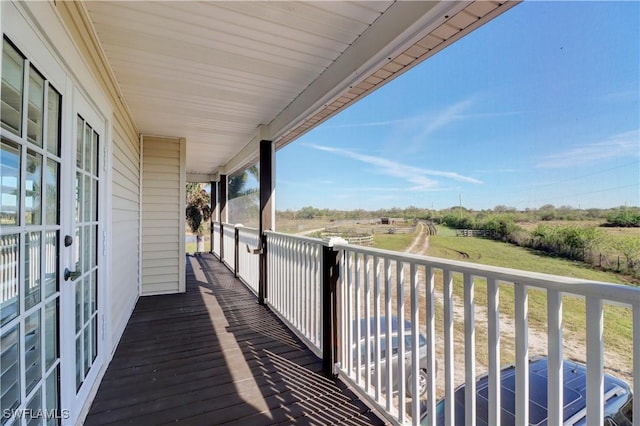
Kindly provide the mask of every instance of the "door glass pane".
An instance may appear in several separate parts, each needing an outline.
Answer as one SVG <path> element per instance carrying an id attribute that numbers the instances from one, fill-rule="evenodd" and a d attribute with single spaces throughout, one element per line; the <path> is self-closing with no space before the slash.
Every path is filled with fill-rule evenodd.
<path id="1" fill-rule="evenodd" d="M 98 164 L 99 162 L 99 139 L 98 135 L 94 130 L 93 135 L 92 141 L 93 163 L 92 172 L 96 177 L 99 176 Z"/>
<path id="2" fill-rule="evenodd" d="M 82 229 L 79 225 L 76 229 L 75 242 L 76 240 L 77 244 L 75 244 L 75 268 L 76 272 L 81 273 L 82 273 L 81 251 L 82 239 L 81 240 L 82 233 Z"/>
<path id="3" fill-rule="evenodd" d="M 47 159 L 47 164 L 45 177 L 46 185 L 46 224 L 51 225 L 57 225 L 59 221 L 59 195 L 58 191 L 59 185 L 59 163 L 51 159 Z"/>
<path id="4" fill-rule="evenodd" d="M 44 79 L 32 66 L 29 71 L 29 86 L 27 132 L 27 136 L 28 140 L 41 147 L 43 142 L 43 127 L 44 105 Z"/>
<path id="5" fill-rule="evenodd" d="M 93 267 L 97 266 L 97 225 L 92 225 L 91 228 L 92 237 L 91 252 L 91 264 L 90 262 L 91 267 Z"/>
<path id="6" fill-rule="evenodd" d="M 89 276 L 83 280 L 83 317 L 85 322 L 90 317 L 91 287 L 91 281 Z"/>
<path id="7" fill-rule="evenodd" d="M 56 412 L 60 414 L 59 393 L 59 367 L 56 367 L 49 375 L 46 380 L 46 408 L 49 410 L 56 410 Z M 51 426 L 58 425 L 59 421 L 58 416 L 51 416 L 51 418 L 47 420 L 47 426 Z"/>
<path id="8" fill-rule="evenodd" d="M 82 244 L 82 255 L 84 263 L 83 272 L 89 271 L 91 267 L 91 252 L 92 244 L 91 239 L 92 235 L 91 228 L 93 228 L 89 225 L 84 227 L 83 236 L 84 234 L 84 240 Z"/>
<path id="9" fill-rule="evenodd" d="M 91 275 L 91 314 L 95 313 L 97 309 L 97 271 L 94 271 Z"/>
<path id="10" fill-rule="evenodd" d="M 41 424 L 41 417 L 43 416 L 38 416 L 38 414 L 42 408 L 42 394 L 40 388 L 33 396 L 31 400 L 27 403 L 27 409 L 25 417 L 27 421 L 27 426 L 33 426 Z"/>
<path id="11" fill-rule="evenodd" d="M 98 330 L 97 326 L 98 322 L 98 317 L 97 315 L 93 317 L 92 326 L 92 335 L 91 333 L 92 342 L 91 346 L 92 350 L 92 355 L 91 362 L 93 363 L 97 356 L 97 343 L 98 339 L 97 338 Z"/>
<path id="12" fill-rule="evenodd" d="M 57 291 L 58 281 L 58 231 L 45 231 L 45 253 L 46 257 L 45 262 L 45 299 Z"/>
<path id="13" fill-rule="evenodd" d="M 82 318 L 82 300 L 83 292 L 82 279 L 79 279 L 75 284 L 75 313 L 76 325 L 75 329 L 76 333 L 80 331 L 83 323 Z"/>
<path id="14" fill-rule="evenodd" d="M 2 75 L 1 98 L 1 105 L 0 115 L 2 127 L 18 135 L 21 135 L 22 115 L 23 82 L 24 74 L 24 59 L 10 43 L 3 39 Z"/>
<path id="15" fill-rule="evenodd" d="M 83 190 L 84 192 L 82 197 L 84 202 L 83 209 L 84 216 L 83 221 L 91 221 L 92 200 L 92 196 L 91 191 L 93 187 L 91 177 L 87 174 L 84 179 L 84 183 Z"/>
<path id="16" fill-rule="evenodd" d="M 84 162 L 84 158 L 83 154 L 84 150 L 84 145 L 83 141 L 84 135 L 84 121 L 79 115 L 77 118 L 77 124 L 76 157 L 76 163 L 77 167 L 82 168 Z"/>
<path id="17" fill-rule="evenodd" d="M 92 131 L 91 127 L 85 124 L 84 150 L 84 170 L 89 171 L 91 170 L 92 162 L 92 157 L 93 155 L 91 151 L 92 139 Z"/>
<path id="18" fill-rule="evenodd" d="M 42 201 L 41 197 L 42 179 L 42 155 L 29 150 L 27 152 L 27 169 L 25 185 L 26 192 L 25 197 L 25 220 L 26 224 L 41 224 L 41 210 Z"/>
<path id="19" fill-rule="evenodd" d="M 92 221 L 97 221 L 98 219 L 98 181 L 97 179 L 93 179 L 93 188 L 92 192 L 93 194 L 94 200 L 92 204 L 93 208 L 92 209 L 93 212 Z"/>
<path id="20" fill-rule="evenodd" d="M 45 311 L 45 369 L 49 369 L 54 364 L 58 357 L 59 348 L 58 347 L 58 297 L 46 304 Z"/>
<path id="21" fill-rule="evenodd" d="M 83 222 L 83 212 L 82 214 L 83 208 L 83 174 L 80 172 L 76 172 L 76 198 L 75 202 L 76 208 L 76 222 Z"/>
<path id="22" fill-rule="evenodd" d="M 76 339 L 76 389 L 79 390 L 83 380 L 83 369 L 82 346 L 82 332 Z"/>
<path id="23" fill-rule="evenodd" d="M 25 243 L 25 310 L 27 310 L 39 302 L 40 302 L 40 258 L 41 246 L 40 242 L 41 234 L 40 232 L 31 232 L 26 234 Z"/>
<path id="24" fill-rule="evenodd" d="M 84 349 L 83 353 L 84 361 L 83 359 L 84 367 L 84 374 L 85 378 L 89 371 L 91 364 L 91 347 L 90 336 L 91 322 L 84 328 L 83 335 L 83 341 Z"/>
<path id="25" fill-rule="evenodd" d="M 20 206 L 19 200 L 20 188 L 20 169 L 21 165 L 20 156 L 20 146 L 8 141 L 2 140 L 0 151 L 0 187 L 1 191 L 0 198 L 0 225 L 18 225 L 19 210 Z"/>
<path id="26" fill-rule="evenodd" d="M 18 324 L 1 336 L 0 339 L 0 389 L 2 389 L 0 402 L 0 406 L 4 409 L 12 410 L 18 407 L 20 403 L 20 377 Z M 0 424 L 6 424 L 9 419 L 0 415 Z"/>
<path id="27" fill-rule="evenodd" d="M 19 248 L 19 235 L 5 235 L 0 237 L 0 326 L 7 323 L 18 315 L 19 309 L 19 286 L 18 282 Z"/>
<path id="28" fill-rule="evenodd" d="M 41 370 L 41 343 L 40 320 L 40 309 L 25 319 L 25 332 L 24 336 L 25 342 L 25 384 L 27 395 L 36 386 L 42 377 Z"/>
<path id="29" fill-rule="evenodd" d="M 59 156 L 60 143 L 61 97 L 59 93 L 49 85 L 48 94 L 48 103 L 47 112 L 48 116 L 47 133 L 47 151 L 54 155 Z"/>

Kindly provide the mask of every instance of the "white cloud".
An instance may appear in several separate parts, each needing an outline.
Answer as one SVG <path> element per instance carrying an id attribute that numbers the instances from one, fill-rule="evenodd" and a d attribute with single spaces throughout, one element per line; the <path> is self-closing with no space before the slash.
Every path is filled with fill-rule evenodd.
<path id="1" fill-rule="evenodd" d="M 635 130 L 615 135 L 614 135 L 603 141 L 595 143 L 577 146 L 569 150 L 544 157 L 536 166 L 538 168 L 564 168 L 594 164 L 611 158 L 628 157 L 636 157 L 640 156 L 640 129 Z"/>
<path id="2" fill-rule="evenodd" d="M 468 183 L 479 184 L 482 182 L 474 178 L 469 177 L 453 172 L 434 170 L 421 168 L 389 160 L 388 159 L 359 153 L 345 149 L 329 147 L 315 144 L 305 144 L 305 145 L 317 150 L 323 151 L 338 155 L 371 165 L 376 166 L 376 171 L 381 174 L 405 180 L 410 186 L 404 190 L 415 191 L 424 191 L 437 190 L 439 185 L 438 181 L 430 178 L 429 176 L 435 176 Z"/>

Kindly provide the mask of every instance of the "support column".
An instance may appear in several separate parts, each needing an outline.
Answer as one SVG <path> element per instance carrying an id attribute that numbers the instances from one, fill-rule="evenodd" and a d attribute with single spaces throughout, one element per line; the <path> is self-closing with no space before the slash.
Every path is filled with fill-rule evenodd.
<path id="1" fill-rule="evenodd" d="M 224 257 L 224 235 L 222 223 L 227 223 L 228 219 L 227 196 L 228 183 L 226 174 L 220 174 L 219 187 L 219 199 L 218 203 L 219 209 L 219 220 L 221 224 L 220 231 L 220 261 L 223 261 Z"/>
<path id="2" fill-rule="evenodd" d="M 323 373 L 328 377 L 334 377 L 334 367 L 337 354 L 337 305 L 336 292 L 339 275 L 340 265 L 340 259 L 339 252 L 333 248 L 333 241 L 330 240 L 322 249 L 322 305 L 323 315 L 322 328 L 323 342 L 322 353 Z"/>
<path id="3" fill-rule="evenodd" d="M 260 181 L 259 185 L 260 189 L 260 209 L 259 230 L 261 241 L 260 263 L 258 297 L 260 304 L 264 304 L 267 297 L 267 267 L 266 236 L 264 232 L 270 230 L 275 230 L 275 148 L 273 142 L 268 140 L 260 140 L 260 160 L 259 167 Z"/>
<path id="4" fill-rule="evenodd" d="M 219 222 L 218 208 L 217 199 L 217 186 L 218 182 L 214 181 L 210 181 L 210 195 L 211 205 L 210 228 L 210 253 L 213 253 L 214 249 L 214 231 L 213 222 Z"/>

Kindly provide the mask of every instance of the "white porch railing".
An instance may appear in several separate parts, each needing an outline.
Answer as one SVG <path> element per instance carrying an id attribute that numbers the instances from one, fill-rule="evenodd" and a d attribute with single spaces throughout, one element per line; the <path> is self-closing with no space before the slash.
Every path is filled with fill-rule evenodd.
<path id="1" fill-rule="evenodd" d="M 501 309 L 500 289 L 513 290 L 516 380 L 516 424 L 529 424 L 529 397 L 528 366 L 531 350 L 547 352 L 549 365 L 548 406 L 549 424 L 561 424 L 563 420 L 563 320 L 563 296 L 575 296 L 586 300 L 587 424 L 603 424 L 603 394 L 604 354 L 603 326 L 604 304 L 631 311 L 633 320 L 632 364 L 633 388 L 640 389 L 640 289 L 629 286 L 609 284 L 412 255 L 349 245 L 336 245 L 335 249 L 343 251 L 339 296 L 340 321 L 338 367 L 344 378 L 363 391 L 366 396 L 397 422 L 419 424 L 421 407 L 416 398 L 410 401 L 409 410 L 398 409 L 408 405 L 407 390 L 416 395 L 420 352 L 418 341 L 419 332 L 426 337 L 427 372 L 436 372 L 436 349 L 442 349 L 443 364 L 438 363 L 440 371 L 427 375 L 427 413 L 435 413 L 436 401 L 442 396 L 448 401 L 454 401 L 455 373 L 461 369 L 460 361 L 453 361 L 456 353 L 464 352 L 465 411 L 467 424 L 476 424 L 476 382 L 479 371 L 476 354 L 479 343 L 477 331 L 487 329 L 486 346 L 488 365 L 481 367 L 489 372 L 489 424 L 499 424 L 501 351 L 508 338 L 500 329 L 504 319 Z M 536 290 L 546 293 L 546 313 L 537 317 L 547 317 L 546 348 L 531 347 L 527 339 L 532 330 L 529 326 L 529 293 Z M 405 327 L 397 326 L 398 341 L 396 350 L 388 338 L 383 349 L 376 344 L 384 334 L 381 330 L 390 330 L 392 316 L 409 320 L 413 326 L 409 330 L 411 350 L 405 348 Z M 404 363 L 399 362 L 397 368 L 387 369 L 384 376 L 367 372 L 380 372 L 384 352 L 388 353 L 397 350 L 397 359 L 411 358 L 411 371 L 404 372 Z M 445 405 L 445 424 L 455 424 L 453 403 Z M 486 287 L 487 306 L 477 303 L 475 290 Z M 436 382 L 444 384 L 444 395 L 437 394 Z M 462 343 L 454 343 L 454 336 L 462 332 Z M 359 327 L 361 318 L 374 318 Z M 392 380 L 396 374 L 398 378 L 409 377 L 413 380 Z M 425 424 L 435 424 L 435 418 L 429 417 Z M 442 335 L 442 343 L 435 341 L 439 331 Z M 439 309 L 443 317 L 435 319 Z M 475 318 L 482 311 L 482 321 Z M 436 330 L 436 323 L 443 328 Z"/>
<path id="2" fill-rule="evenodd" d="M 323 241 L 315 238 L 299 237 L 271 232 L 266 232 L 267 242 L 267 258 L 268 304 L 307 344 L 320 357 L 322 352 L 322 314 L 322 249 L 324 245 Z"/>
<path id="3" fill-rule="evenodd" d="M 227 223 L 222 223 L 223 235 L 223 239 L 222 243 L 223 247 L 223 254 L 222 260 L 226 265 L 230 269 L 235 272 L 235 250 L 236 246 L 235 237 L 235 226 Z"/>
<path id="4" fill-rule="evenodd" d="M 256 294 L 258 294 L 259 276 L 259 256 L 253 252 L 260 248 L 261 244 L 260 240 L 259 231 L 255 229 L 237 226 L 238 238 L 238 256 L 237 263 L 238 267 L 237 274 L 240 279 Z"/>
<path id="5" fill-rule="evenodd" d="M 211 240 L 212 238 L 211 245 L 213 254 L 215 254 L 219 259 L 220 255 L 220 238 L 221 226 L 219 222 L 214 222 L 212 225 L 212 233 Z"/>
<path id="6" fill-rule="evenodd" d="M 484 371 L 488 376 L 488 422 L 498 425 L 500 420 L 500 373 L 503 365 L 514 362 L 516 371 L 516 424 L 529 424 L 529 361 L 532 356 L 546 354 L 548 358 L 548 424 L 561 424 L 563 419 L 563 363 L 566 345 L 583 344 L 587 370 L 587 424 L 601 424 L 604 413 L 603 379 L 605 368 L 605 315 L 624 315 L 631 319 L 633 328 L 623 366 L 613 366 L 626 374 L 624 378 L 637 391 L 640 387 L 640 288 L 508 269 L 413 255 L 340 243 L 330 248 L 322 240 L 265 231 L 267 279 L 266 302 L 307 344 L 318 356 L 335 353 L 335 371 L 396 424 L 419 424 L 425 407 L 428 413 L 435 413 L 437 400 L 453 401 L 456 386 L 465 383 L 465 419 L 468 424 L 476 424 L 476 379 Z M 336 307 L 323 304 L 328 265 L 322 254 L 328 250 L 337 255 L 340 269 L 336 292 Z M 232 226 L 224 225 L 224 262 L 237 273 L 243 274 L 240 258 L 235 263 Z M 573 308 L 578 303 L 587 327 L 582 336 L 575 336 L 576 330 L 564 322 L 564 304 Z M 248 253 L 245 240 L 259 241 L 257 231 L 239 227 L 240 252 Z M 418 394 L 418 369 L 426 371 L 426 396 L 422 399 L 409 397 Z M 382 368 L 386 354 L 395 352 L 398 360 L 411 360 L 389 369 Z M 453 404 L 445 403 L 445 425 L 455 424 Z M 394 316 L 397 320 L 397 344 L 384 337 L 387 330 L 393 330 Z M 333 338 L 327 339 L 327 323 L 334 309 Z M 640 412 L 640 398 L 634 398 L 633 411 Z M 259 256 L 249 255 L 246 261 L 257 265 Z M 423 424 L 435 424 L 435 419 L 428 414 Z M 640 426 L 640 416 L 635 416 L 633 426 Z M 427 343 L 420 347 L 421 338 Z"/>

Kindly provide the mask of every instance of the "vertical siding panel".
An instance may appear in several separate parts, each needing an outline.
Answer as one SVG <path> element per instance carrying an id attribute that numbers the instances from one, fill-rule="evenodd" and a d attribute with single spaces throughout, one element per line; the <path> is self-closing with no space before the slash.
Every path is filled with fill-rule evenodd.
<path id="1" fill-rule="evenodd" d="M 185 140 L 181 139 L 144 136 L 142 146 L 142 272 L 141 295 L 185 292 L 184 213 L 184 206 L 186 178 L 185 165 Z M 163 165 L 164 172 L 159 172 L 156 166 L 160 160 Z M 165 265 L 161 273 L 158 272 L 157 264 Z M 168 273 L 167 268 L 172 269 L 172 273 Z"/>

